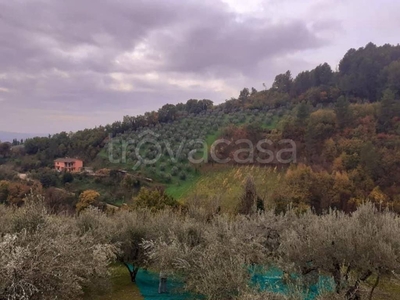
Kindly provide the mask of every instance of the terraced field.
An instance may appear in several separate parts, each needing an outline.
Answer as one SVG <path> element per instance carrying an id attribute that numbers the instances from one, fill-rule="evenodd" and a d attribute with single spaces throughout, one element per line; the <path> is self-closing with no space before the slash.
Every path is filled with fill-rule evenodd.
<path id="1" fill-rule="evenodd" d="M 209 148 L 221 133 L 222 129 L 229 124 L 240 125 L 244 124 L 257 123 L 264 128 L 272 129 L 276 126 L 280 112 L 276 110 L 265 111 L 257 110 L 249 110 L 226 114 L 222 111 L 215 110 L 199 115 L 191 115 L 171 123 L 160 124 L 119 135 L 110 140 L 108 144 L 98 155 L 99 164 L 105 167 L 118 168 L 130 171 L 139 171 L 160 182 L 170 185 L 182 183 L 193 180 L 195 169 L 188 159 L 190 151 L 198 149 L 195 158 L 201 158 L 206 150 L 202 146 L 202 142 Z M 154 161 L 153 163 L 144 163 L 150 161 Z"/>

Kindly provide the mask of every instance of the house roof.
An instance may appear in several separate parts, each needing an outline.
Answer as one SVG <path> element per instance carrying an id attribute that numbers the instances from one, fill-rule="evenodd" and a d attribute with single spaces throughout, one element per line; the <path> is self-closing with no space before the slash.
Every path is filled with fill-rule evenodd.
<path id="1" fill-rule="evenodd" d="M 82 161 L 80 159 L 68 158 L 58 158 L 60 159 L 56 159 L 55 162 L 60 162 L 69 163 L 78 161 Z"/>

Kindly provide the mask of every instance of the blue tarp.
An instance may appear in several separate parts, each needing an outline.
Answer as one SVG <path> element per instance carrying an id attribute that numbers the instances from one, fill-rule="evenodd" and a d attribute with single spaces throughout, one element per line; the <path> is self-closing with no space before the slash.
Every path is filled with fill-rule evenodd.
<path id="1" fill-rule="evenodd" d="M 251 281 L 257 287 L 261 290 L 284 295 L 289 295 L 291 292 L 290 286 L 285 282 L 284 272 L 278 268 L 272 267 L 265 270 L 260 269 L 258 270 L 254 269 L 250 271 L 253 273 Z M 304 287 L 301 291 L 304 300 L 314 300 L 321 292 L 332 291 L 334 288 L 334 282 L 331 277 L 323 276 L 318 276 L 317 283 Z M 296 279 L 297 275 L 290 275 L 291 279 Z"/>
<path id="2" fill-rule="evenodd" d="M 194 299 L 188 294 L 183 292 L 183 283 L 177 279 L 168 278 L 167 283 L 167 287 L 168 293 L 164 294 L 158 294 L 159 282 L 159 274 L 146 270 L 140 269 L 137 274 L 136 279 L 136 283 L 139 289 L 141 294 L 145 300 L 151 299 L 156 300 L 183 300 Z"/>
<path id="3" fill-rule="evenodd" d="M 167 285 L 168 293 L 164 294 L 158 294 L 159 280 L 159 274 L 149 271 L 140 269 L 136 278 L 136 283 L 141 293 L 145 300 L 153 299 L 154 300 L 188 300 L 197 298 L 183 292 L 183 282 L 172 278 L 168 278 Z M 290 288 L 284 279 L 284 274 L 280 269 L 273 267 L 266 269 L 258 268 L 251 268 L 248 270 L 252 273 L 251 280 L 253 285 L 263 291 L 268 291 L 273 293 L 277 293 L 285 295 L 289 295 L 291 291 Z M 304 288 L 303 292 L 304 300 L 314 300 L 319 295 L 321 291 L 332 291 L 334 288 L 334 281 L 329 277 L 323 276 L 319 276 L 317 283 Z M 291 275 L 293 279 L 297 276 Z"/>

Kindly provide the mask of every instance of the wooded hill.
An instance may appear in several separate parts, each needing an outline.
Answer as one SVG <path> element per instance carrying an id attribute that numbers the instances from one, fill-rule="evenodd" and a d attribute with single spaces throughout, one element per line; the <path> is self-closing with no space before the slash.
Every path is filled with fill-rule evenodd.
<path id="1" fill-rule="evenodd" d="M 86 164 L 99 168 L 123 169 L 135 173 L 132 168 L 137 160 L 133 148 L 127 148 L 126 162 L 111 164 L 108 151 L 112 149 L 116 159 L 121 158 L 122 152 L 120 145 L 128 139 L 138 140 L 143 132 L 150 130 L 159 136 L 159 140 L 168 141 L 175 154 L 184 139 L 205 139 L 209 144 L 219 137 L 230 138 L 244 137 L 252 139 L 268 138 L 272 140 L 293 139 L 298 147 L 298 164 L 284 166 L 281 185 L 270 198 L 281 211 L 290 203 L 300 208 L 314 207 L 318 212 L 333 206 L 351 212 L 361 202 L 367 200 L 400 212 L 400 176 L 397 171 L 400 165 L 400 46 L 386 45 L 379 47 L 371 43 L 362 48 L 349 50 L 342 59 L 336 73 L 326 62 L 309 71 L 304 71 L 293 78 L 290 71 L 276 76 L 271 88 L 259 91 L 254 88 L 244 88 L 237 97 L 215 106 L 211 100 L 190 99 L 186 103 L 166 104 L 157 111 L 148 112 L 139 116 L 126 116 L 121 120 L 105 126 L 69 133 L 64 132 L 47 137 L 27 139 L 23 147 L 13 152 L 7 147 L 0 147 L 4 162 L 12 165 L 21 172 L 51 168 L 54 158 L 79 156 Z M 142 167 L 139 171 L 163 184 L 182 183 L 198 175 L 198 170 L 186 160 L 191 148 L 185 145 L 177 162 L 171 162 L 165 148 L 163 157 L 156 164 Z M 141 150 L 149 160 L 157 155 L 157 150 L 148 145 Z"/>

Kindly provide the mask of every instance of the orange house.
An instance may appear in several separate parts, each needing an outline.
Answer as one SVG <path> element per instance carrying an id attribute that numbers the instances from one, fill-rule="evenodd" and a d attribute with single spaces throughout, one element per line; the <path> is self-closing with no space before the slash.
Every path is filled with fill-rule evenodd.
<path id="1" fill-rule="evenodd" d="M 83 161 L 78 159 L 70 158 L 59 158 L 61 159 L 57 159 L 54 161 L 56 170 L 62 172 L 60 171 L 73 172 L 78 172 L 82 170 L 83 166 Z"/>

